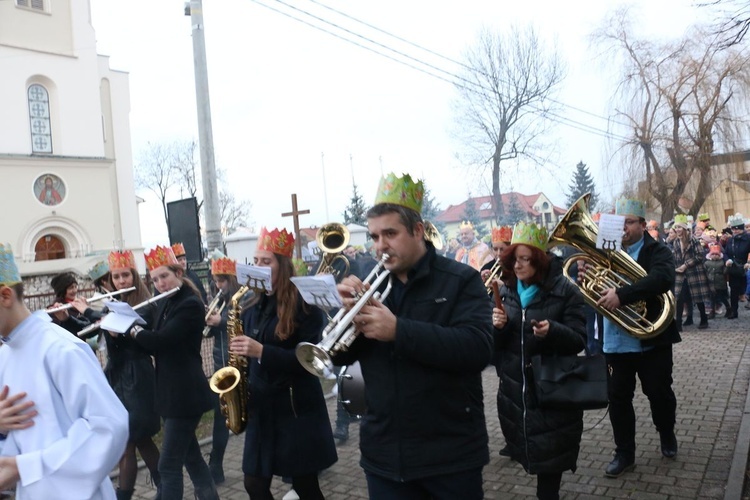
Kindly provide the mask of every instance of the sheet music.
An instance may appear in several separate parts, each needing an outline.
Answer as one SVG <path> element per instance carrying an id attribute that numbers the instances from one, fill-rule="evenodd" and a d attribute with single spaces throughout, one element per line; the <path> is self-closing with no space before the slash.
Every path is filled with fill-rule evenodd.
<path id="1" fill-rule="evenodd" d="M 616 251 L 622 249 L 622 241 L 625 222 L 625 217 L 621 215 L 607 214 L 602 214 L 599 223 L 599 228 L 597 236 L 596 248 L 600 249 Z"/>
<path id="2" fill-rule="evenodd" d="M 292 277 L 291 280 L 298 289 L 304 301 L 309 304 L 316 306 L 327 311 L 334 308 L 341 308 L 343 304 L 337 289 L 334 277 L 329 274 L 323 274 L 321 275 Z"/>
<path id="3" fill-rule="evenodd" d="M 105 330 L 123 334 L 127 332 L 134 324 L 143 325 L 147 325 L 143 319 L 129 304 L 122 302 L 108 301 L 107 306 L 110 311 L 100 323 L 100 328 Z"/>
<path id="4" fill-rule="evenodd" d="M 252 288 L 266 291 L 267 293 L 272 291 L 272 275 L 271 268 L 237 263 L 236 268 L 237 276 L 237 280 L 240 285 L 248 284 Z"/>

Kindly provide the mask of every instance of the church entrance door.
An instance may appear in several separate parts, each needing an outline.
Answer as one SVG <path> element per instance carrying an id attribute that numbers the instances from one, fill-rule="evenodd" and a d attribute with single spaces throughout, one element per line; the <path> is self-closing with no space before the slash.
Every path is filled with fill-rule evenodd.
<path id="1" fill-rule="evenodd" d="M 51 235 L 46 235 L 39 239 L 35 246 L 35 261 L 40 261 L 60 259 L 65 258 L 65 249 L 61 240 L 55 236 Z"/>

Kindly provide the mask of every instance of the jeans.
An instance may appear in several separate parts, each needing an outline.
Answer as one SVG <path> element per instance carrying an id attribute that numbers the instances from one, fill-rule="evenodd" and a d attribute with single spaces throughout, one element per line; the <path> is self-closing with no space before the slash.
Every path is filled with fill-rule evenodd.
<path id="1" fill-rule="evenodd" d="M 181 418 L 165 418 L 163 428 L 163 440 L 158 467 L 161 477 L 161 482 L 156 498 L 162 500 L 183 499 L 183 465 L 187 470 L 193 484 L 196 496 L 199 500 L 218 500 L 218 495 L 207 465 L 204 460 L 195 435 L 195 431 L 200 420 L 201 416 Z"/>

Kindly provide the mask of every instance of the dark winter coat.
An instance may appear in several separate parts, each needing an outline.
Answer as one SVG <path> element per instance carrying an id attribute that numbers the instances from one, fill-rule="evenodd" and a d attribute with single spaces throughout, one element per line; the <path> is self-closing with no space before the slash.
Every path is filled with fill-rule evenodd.
<path id="1" fill-rule="evenodd" d="M 262 359 L 250 358 L 248 365 L 248 382 L 249 390 L 248 407 L 249 419 L 246 432 L 242 467 L 244 474 L 265 477 L 274 475 L 293 476 L 316 473 L 329 467 L 338 460 L 327 409 L 319 379 L 305 370 L 296 358 L 295 349 L 300 342 L 316 343 L 320 341 L 324 320 L 323 313 L 318 309 L 304 304 L 298 294 L 294 333 L 282 341 L 274 333 L 278 321 L 276 296 L 263 295 L 257 304 L 243 316 L 245 332 L 263 344 Z"/>
<path id="2" fill-rule="evenodd" d="M 705 265 L 710 283 L 714 291 L 727 291 L 727 268 L 722 258 L 714 259 L 706 259 Z"/>
<path id="3" fill-rule="evenodd" d="M 503 328 L 494 330 L 495 348 L 500 354 L 501 363 L 496 368 L 500 381 L 497 397 L 498 411 L 501 427 L 513 458 L 517 461 L 530 473 L 553 473 L 571 470 L 575 472 L 583 426 L 583 412 L 579 410 L 554 410 L 538 408 L 534 391 L 531 357 L 537 354 L 575 355 L 584 349 L 586 344 L 586 324 L 583 298 L 577 288 L 562 275 L 549 275 L 525 310 L 521 308 L 520 298 L 516 290 L 504 286 L 501 291 L 508 320 Z M 549 332 L 543 340 L 535 337 L 530 323 L 532 319 L 539 321 L 546 320 L 550 322 Z"/>
<path id="4" fill-rule="evenodd" d="M 646 271 L 647 275 L 631 284 L 617 289 L 617 294 L 622 306 L 645 300 L 647 309 L 646 318 L 653 321 L 658 317 L 661 311 L 659 295 L 673 290 L 675 279 L 675 264 L 672 250 L 664 243 L 653 239 L 648 233 L 644 231 L 644 242 L 638 256 L 637 263 Z M 642 346 L 649 346 L 673 344 L 682 341 L 673 317 L 664 331 L 655 337 L 645 340 L 641 340 Z"/>
<path id="5" fill-rule="evenodd" d="M 698 240 L 689 236 L 688 242 L 683 249 L 682 241 L 678 238 L 673 242 L 672 249 L 675 261 L 675 266 L 678 267 L 685 265 L 687 269 L 682 273 L 675 273 L 675 297 L 680 297 L 683 285 L 687 284 L 692 299 L 695 303 L 706 302 L 710 300 L 711 294 L 711 289 L 704 265 L 705 254 Z"/>
<path id="6" fill-rule="evenodd" d="M 733 265 L 728 270 L 729 277 L 744 278 L 745 274 L 743 267 L 748 260 L 748 253 L 750 253 L 750 236 L 746 233 L 742 233 L 732 237 L 725 243 L 724 250 L 724 254 L 727 260 L 733 260 Z M 740 293 L 743 293 L 743 289 Z"/>
<path id="7" fill-rule="evenodd" d="M 437 255 L 432 245 L 428 243 L 428 252 L 409 272 L 407 284 L 403 285 L 393 276 L 394 290 L 384 303 L 397 316 L 396 337 L 394 342 L 381 342 L 359 336 L 346 356 L 336 356 L 335 364 L 348 364 L 359 358 L 365 383 L 365 400 L 368 408 L 360 427 L 361 464 L 366 472 L 398 481 L 405 481 L 481 468 L 489 461 L 488 442 L 484 412 L 481 373 L 490 361 L 492 353 L 491 320 L 491 304 L 478 272 L 470 267 Z"/>
<path id="8" fill-rule="evenodd" d="M 188 285 L 183 285 L 176 294 L 158 302 L 158 306 L 149 329 L 141 331 L 135 338 L 136 343 L 155 355 L 156 403 L 155 407 L 158 414 L 164 418 L 177 417 L 192 417 L 201 415 L 213 407 L 213 396 L 208 386 L 208 382 L 202 368 L 201 346 L 203 335 L 205 308 L 199 296 Z"/>

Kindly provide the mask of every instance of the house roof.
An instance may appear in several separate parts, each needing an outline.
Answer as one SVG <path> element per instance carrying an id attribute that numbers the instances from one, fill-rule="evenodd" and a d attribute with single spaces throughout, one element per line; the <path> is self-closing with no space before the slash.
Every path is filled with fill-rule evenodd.
<path id="1" fill-rule="evenodd" d="M 492 196 L 471 197 L 459 205 L 450 205 L 436 217 L 437 221 L 448 223 L 459 222 L 463 220 L 466 206 L 469 200 L 473 200 L 477 209 L 480 219 L 494 218 L 494 214 L 491 207 Z M 533 217 L 539 216 L 540 212 L 534 209 L 533 205 L 543 193 L 539 192 L 531 195 L 526 195 L 515 192 L 501 194 L 502 201 L 503 205 L 506 210 L 510 205 L 512 197 L 515 196 L 521 209 L 526 213 Z M 562 215 L 566 213 L 565 209 L 553 205 L 553 210 L 556 215 Z M 482 209 L 483 206 L 488 208 Z"/>

